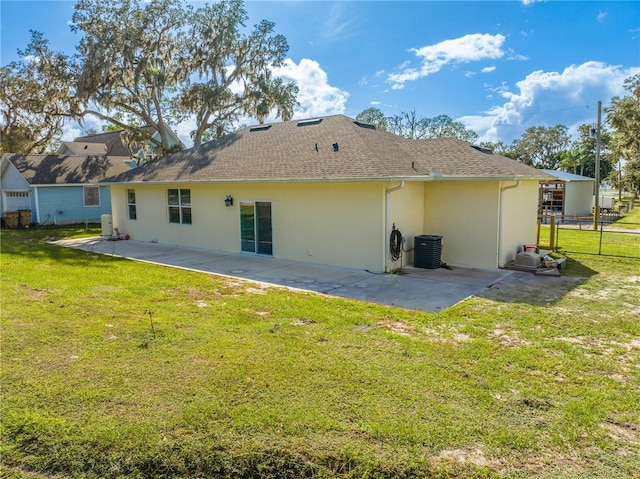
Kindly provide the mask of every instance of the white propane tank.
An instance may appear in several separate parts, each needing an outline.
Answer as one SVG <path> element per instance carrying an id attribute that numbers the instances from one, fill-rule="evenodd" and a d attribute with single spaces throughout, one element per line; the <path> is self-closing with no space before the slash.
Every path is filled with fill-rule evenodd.
<path id="1" fill-rule="evenodd" d="M 105 237 L 111 237 L 113 233 L 112 216 L 111 214 L 104 214 L 102 215 L 101 216 L 101 228 L 102 236 Z"/>

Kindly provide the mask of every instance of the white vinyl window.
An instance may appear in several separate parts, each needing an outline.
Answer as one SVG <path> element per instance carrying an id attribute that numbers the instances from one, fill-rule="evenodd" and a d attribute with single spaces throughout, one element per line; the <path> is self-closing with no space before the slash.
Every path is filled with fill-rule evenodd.
<path id="1" fill-rule="evenodd" d="M 127 189 L 127 194 L 128 216 L 129 220 L 136 220 L 137 216 L 136 197 L 134 189 Z"/>

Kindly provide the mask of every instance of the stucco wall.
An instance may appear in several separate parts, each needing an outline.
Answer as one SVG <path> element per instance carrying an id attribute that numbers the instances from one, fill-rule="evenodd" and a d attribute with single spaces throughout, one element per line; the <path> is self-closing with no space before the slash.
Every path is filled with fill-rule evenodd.
<path id="1" fill-rule="evenodd" d="M 131 222 L 127 217 L 127 186 L 111 185 L 114 228 L 138 240 L 233 252 L 240 252 L 240 224 L 239 203 L 245 201 L 268 201 L 272 203 L 273 257 L 379 271 L 384 268 L 384 185 L 380 183 L 357 183 L 321 184 L 307 183 L 281 184 L 195 185 L 135 185 L 137 220 Z M 168 223 L 167 189 L 180 187 L 191 189 L 192 225 Z M 226 207 L 223 200 L 229 194 L 234 201 L 233 207 Z"/>
<path id="2" fill-rule="evenodd" d="M 424 204 L 424 231 L 420 234 L 437 235 L 442 236 L 442 261 L 451 264 L 493 268 L 497 267 L 497 235 L 498 227 L 497 216 L 499 205 L 499 190 L 497 181 L 434 181 L 425 183 Z"/>
<path id="3" fill-rule="evenodd" d="M 405 265 L 413 265 L 413 247 L 414 237 L 423 233 L 424 211 L 424 194 L 425 190 L 423 182 L 405 182 L 404 187 L 389 194 L 389 219 L 388 223 L 389 227 L 386 232 L 387 243 L 384 248 L 388 251 L 388 243 L 393 223 L 407 241 L 403 248 L 408 251 L 402 253 L 401 259 L 395 262 L 390 262 L 390 269 L 395 269 Z M 385 189 L 396 187 L 400 183 L 391 183 L 385 185 Z"/>
<path id="4" fill-rule="evenodd" d="M 509 188 L 504 190 L 502 205 L 503 210 L 502 231 L 502 240 L 500 246 L 502 253 L 499 263 L 500 267 L 515 259 L 517 253 L 523 249 L 524 245 L 536 245 L 537 215 L 538 187 L 538 181 L 521 181 L 519 186 L 512 188 L 508 187 L 517 183 L 513 181 L 501 182 L 500 188 Z"/>
<path id="5" fill-rule="evenodd" d="M 565 216 L 571 216 L 575 215 L 582 216 L 592 215 L 592 210 L 594 190 L 595 181 L 571 181 L 566 183 L 565 190 L 565 203 L 564 212 Z"/>

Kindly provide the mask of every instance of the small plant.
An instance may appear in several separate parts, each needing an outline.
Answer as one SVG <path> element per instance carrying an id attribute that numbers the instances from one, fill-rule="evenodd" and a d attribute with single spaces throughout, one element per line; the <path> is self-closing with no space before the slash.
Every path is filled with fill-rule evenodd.
<path id="1" fill-rule="evenodd" d="M 145 310 L 144 314 L 147 315 L 148 315 L 150 323 L 151 331 L 152 331 L 153 339 L 156 339 L 156 333 L 153 321 L 153 311 L 151 310 Z"/>

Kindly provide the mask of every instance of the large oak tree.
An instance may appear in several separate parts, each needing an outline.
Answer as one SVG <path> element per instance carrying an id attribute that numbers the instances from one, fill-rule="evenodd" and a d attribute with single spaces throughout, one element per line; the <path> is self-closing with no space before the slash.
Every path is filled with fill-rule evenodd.
<path id="1" fill-rule="evenodd" d="M 559 166 L 561 153 L 569 147 L 571 139 L 567 132 L 567 127 L 563 125 L 558 125 L 551 127 L 545 127 L 541 126 L 529 127 L 522 136 L 511 144 L 509 156 L 528 165 L 540 168 L 549 169 L 555 169 Z"/>
<path id="2" fill-rule="evenodd" d="M 612 136 L 610 147 L 614 157 L 621 158 L 624 162 L 622 174 L 623 187 L 636 196 L 640 194 L 640 74 L 629 78 L 625 82 L 625 88 L 630 94 L 624 97 L 614 97 L 611 102 L 611 106 L 605 109 L 606 119 L 612 130 Z"/>
<path id="3" fill-rule="evenodd" d="M 57 146 L 56 139 L 60 137 L 65 118 L 69 110 L 69 94 L 72 89 L 73 77 L 67 57 L 60 53 L 52 52 L 47 41 L 37 32 L 32 32 L 32 39 L 26 49 L 18 52 L 21 59 L 0 68 L 0 153 L 12 152 L 17 153 L 43 153 L 52 151 Z"/>
<path id="4" fill-rule="evenodd" d="M 465 127 L 462 123 L 454 121 L 448 115 L 440 115 L 430 118 L 417 115 L 415 109 L 410 112 L 402 112 L 398 115 L 386 116 L 377 108 L 370 108 L 363 111 L 355 117 L 358 120 L 373 124 L 378 128 L 383 129 L 408 139 L 425 139 L 451 137 L 474 143 L 478 138 L 477 133 Z"/>
<path id="5" fill-rule="evenodd" d="M 31 59 L 13 63 L 0 72 L 3 121 L 2 142 L 25 137 L 19 134 L 27 123 L 34 130 L 44 130 L 39 136 L 44 144 L 60 132 L 61 118 L 68 117 L 80 120 L 92 115 L 125 130 L 126 135 L 139 141 L 153 142 L 155 151 L 170 152 L 170 142 L 165 130 L 188 118 L 196 120 L 192 135 L 196 147 L 204 140 L 225 134 L 242 115 L 263 121 L 270 115 L 290 120 L 296 103 L 297 86 L 272 76 L 272 69 L 282 65 L 288 50 L 287 39 L 274 33 L 274 24 L 263 20 L 251 29 L 246 28 L 247 15 L 241 0 L 225 0 L 196 8 L 182 0 L 77 0 L 71 29 L 80 35 L 76 56 L 54 55 L 46 49 L 47 44 L 40 33 L 34 32 L 32 44 L 43 48 L 28 50 Z M 140 126 L 151 125 L 159 132 L 160 141 L 153 140 Z M 39 144 L 30 147 L 21 139 L 20 149 L 34 151 L 41 148 Z M 48 121 L 46 132 L 32 116 Z M 55 102 L 32 99 L 54 98 Z"/>
<path id="6" fill-rule="evenodd" d="M 168 123 L 190 116 L 195 117 L 195 128 L 191 134 L 196 147 L 205 139 L 219 136 L 229 130 L 233 122 L 243 114 L 263 121 L 273 110 L 282 119 L 291 119 L 296 101 L 297 87 L 271 75 L 272 68 L 281 66 L 288 50 L 287 39 L 274 33 L 274 24 L 263 20 L 248 34 L 243 33 L 248 18 L 241 0 L 226 0 L 196 9 L 180 0 L 156 0 L 143 4 L 135 0 L 79 0 L 73 18 L 73 29 L 83 35 L 78 49 L 82 60 L 82 72 L 79 83 L 79 93 L 87 104 L 94 103 L 102 108 L 88 112 L 126 128 L 130 122 L 117 121 L 112 113 L 118 112 L 129 118 L 138 119 L 140 123 L 155 126 L 160 133 L 163 148 L 169 145 L 163 127 Z"/>

